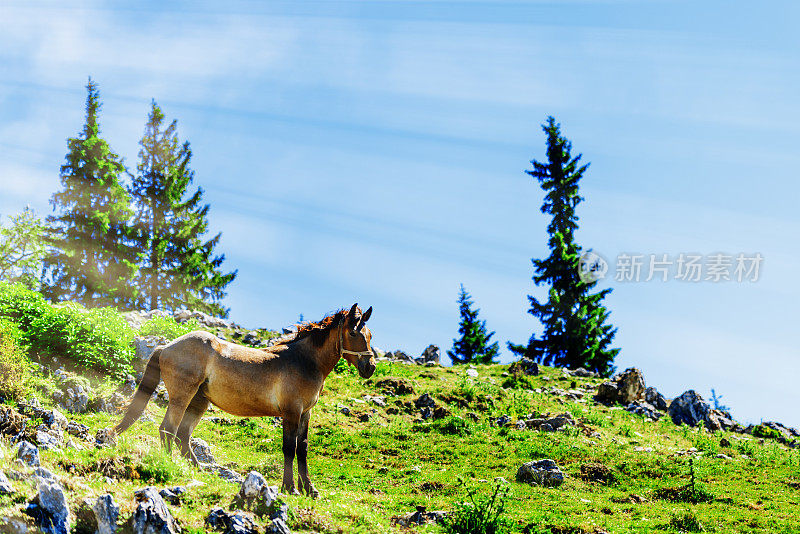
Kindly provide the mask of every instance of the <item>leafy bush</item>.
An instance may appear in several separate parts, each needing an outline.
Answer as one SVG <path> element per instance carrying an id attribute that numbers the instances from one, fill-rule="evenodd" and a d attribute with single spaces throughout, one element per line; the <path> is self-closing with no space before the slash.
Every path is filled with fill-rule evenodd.
<path id="1" fill-rule="evenodd" d="M 704 532 L 705 530 L 703 526 L 695 514 L 690 511 L 684 513 L 679 515 L 675 515 L 671 518 L 670 525 L 674 528 L 686 532 Z"/>
<path id="2" fill-rule="evenodd" d="M 0 397 L 15 399 L 24 398 L 28 391 L 28 382 L 30 367 L 30 363 L 25 352 L 20 346 L 21 333 L 17 327 L 9 321 L 0 319 Z"/>
<path id="3" fill-rule="evenodd" d="M 116 310 L 109 308 L 86 309 L 74 302 L 56 306 L 47 302 L 39 293 L 30 290 L 19 284 L 0 283 L 0 318 L 6 317 L 17 324 L 22 334 L 21 344 L 29 349 L 30 353 L 58 357 L 64 357 L 84 366 L 107 372 L 116 377 L 123 376 L 130 371 L 134 354 L 132 344 L 133 332 Z"/>
<path id="4" fill-rule="evenodd" d="M 185 466 L 174 459 L 163 449 L 155 449 L 144 456 L 135 468 L 139 476 L 145 481 L 149 483 L 160 484 L 165 484 L 185 476 L 187 472 Z"/>
<path id="5" fill-rule="evenodd" d="M 155 316 L 144 323 L 139 329 L 138 334 L 144 336 L 162 336 L 166 338 L 170 341 L 175 339 L 190 332 L 201 329 L 199 322 L 193 318 L 184 323 L 178 323 L 172 316 Z"/>
<path id="6" fill-rule="evenodd" d="M 505 510 L 506 499 L 509 490 L 499 484 L 495 485 L 493 492 L 490 496 L 481 497 L 476 495 L 476 492 L 467 488 L 463 481 L 459 479 L 460 484 L 465 486 L 469 502 L 454 502 L 453 511 L 444 518 L 443 529 L 446 534 L 501 534 L 509 532 L 509 521 L 505 518 L 501 517 Z"/>
<path id="7" fill-rule="evenodd" d="M 464 436 L 471 433 L 471 426 L 467 421 L 460 417 L 451 416 L 440 420 L 435 421 L 433 426 L 437 429 L 440 434 Z"/>
<path id="8" fill-rule="evenodd" d="M 763 424 L 759 424 L 753 428 L 752 435 L 755 437 L 773 439 L 778 439 L 783 435 L 778 431 Z"/>
<path id="9" fill-rule="evenodd" d="M 502 384 L 502 388 L 513 389 L 534 389 L 537 387 L 531 377 L 527 375 L 518 373 L 514 373 L 505 378 Z"/>

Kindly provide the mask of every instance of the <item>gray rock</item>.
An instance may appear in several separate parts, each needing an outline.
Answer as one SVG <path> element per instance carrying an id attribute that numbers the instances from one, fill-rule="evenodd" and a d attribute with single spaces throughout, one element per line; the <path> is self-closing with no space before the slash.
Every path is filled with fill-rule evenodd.
<path id="1" fill-rule="evenodd" d="M 67 500 L 63 489 L 57 481 L 39 478 L 38 487 L 38 494 L 26 509 L 26 513 L 34 518 L 40 529 L 46 534 L 69 534 L 70 515 Z"/>
<path id="2" fill-rule="evenodd" d="M 494 420 L 495 425 L 499 427 L 503 427 L 507 425 L 512 422 L 512 418 L 510 416 L 506 415 L 502 415 L 502 416 Z"/>
<path id="3" fill-rule="evenodd" d="M 476 378 L 480 375 L 479 374 L 477 370 L 478 369 L 470 368 L 466 370 L 466 375 L 471 377 Z"/>
<path id="4" fill-rule="evenodd" d="M 39 478 L 49 481 L 54 482 L 59 482 L 59 478 L 47 469 L 41 467 L 37 467 L 34 471 L 34 475 Z"/>
<path id="5" fill-rule="evenodd" d="M 540 372 L 538 363 L 531 359 L 523 356 L 521 359 L 511 364 L 508 372 L 511 374 L 521 374 L 533 376 L 537 376 Z"/>
<path id="6" fill-rule="evenodd" d="M 428 393 L 424 393 L 414 401 L 415 406 L 418 408 L 428 407 L 433 408 L 436 406 L 436 402 Z"/>
<path id="7" fill-rule="evenodd" d="M 658 411 L 654 406 L 647 402 L 639 399 L 638 401 L 631 403 L 625 407 L 625 410 L 629 412 L 641 415 L 655 421 L 659 419 L 663 416 L 663 413 Z"/>
<path id="8" fill-rule="evenodd" d="M 232 328 L 232 323 L 221 318 L 214 317 L 201 311 L 178 310 L 173 313 L 174 320 L 180 323 L 184 323 L 189 321 L 192 319 L 196 319 L 199 324 L 206 327 L 215 328 Z"/>
<path id="9" fill-rule="evenodd" d="M 63 445 L 63 435 L 60 430 L 52 429 L 43 424 L 36 428 L 36 440 L 41 450 L 59 450 Z"/>
<path id="10" fill-rule="evenodd" d="M 111 447 L 116 445 L 116 435 L 113 428 L 106 428 L 98 430 L 95 436 L 95 444 L 97 448 Z"/>
<path id="11" fill-rule="evenodd" d="M 589 371 L 582 367 L 580 367 L 570 372 L 572 376 L 584 378 L 597 378 L 599 375 L 595 372 Z"/>
<path id="12" fill-rule="evenodd" d="M 678 425 L 685 423 L 691 426 L 695 426 L 701 421 L 705 421 L 711 410 L 709 403 L 705 402 L 701 396 L 693 390 L 689 390 L 672 400 L 669 407 L 668 412 L 674 423 Z"/>
<path id="13" fill-rule="evenodd" d="M 202 464 L 214 464 L 216 463 L 208 443 L 201 439 L 196 438 L 192 438 L 190 444 L 191 450 L 198 462 Z"/>
<path id="14" fill-rule="evenodd" d="M 218 507 L 211 510 L 204 522 L 213 530 L 221 532 L 225 534 L 257 534 L 258 528 L 250 515 L 239 512 L 227 512 L 223 509 Z"/>
<path id="15" fill-rule="evenodd" d="M 98 534 L 114 534 L 117 529 L 117 524 L 120 510 L 111 494 L 106 494 L 97 498 L 91 507 L 96 520 L 98 530 Z"/>
<path id="16" fill-rule="evenodd" d="M 516 477 L 518 481 L 533 484 L 549 487 L 553 487 L 561 485 L 564 481 L 566 475 L 562 472 L 554 461 L 550 459 L 544 459 L 537 461 L 529 462 L 522 465 L 518 470 Z"/>
<path id="17" fill-rule="evenodd" d="M 242 483 L 239 493 L 240 498 L 245 501 L 251 501 L 258 497 L 261 493 L 261 490 L 268 485 L 266 479 L 259 473 L 255 471 L 250 471 Z"/>
<path id="18" fill-rule="evenodd" d="M 80 439 L 86 440 L 88 437 L 89 427 L 83 424 L 70 421 L 68 424 L 66 429 L 67 433 Z"/>
<path id="19" fill-rule="evenodd" d="M 602 383 L 598 386 L 595 398 L 596 401 L 603 404 L 609 405 L 617 403 L 619 398 L 619 391 L 616 383 L 607 381 Z"/>
<path id="20" fill-rule="evenodd" d="M 25 465 L 32 466 L 39 466 L 40 464 L 38 447 L 26 441 L 21 441 L 16 452 L 16 458 L 20 459 Z"/>
<path id="21" fill-rule="evenodd" d="M 433 523 L 439 523 L 443 521 L 447 513 L 443 511 L 427 511 L 425 506 L 418 505 L 415 512 L 399 516 L 396 516 L 391 519 L 391 523 L 398 526 L 408 528 L 415 526 Z"/>
<path id="22" fill-rule="evenodd" d="M 431 344 L 423 351 L 420 358 L 416 360 L 417 363 L 424 364 L 430 363 L 439 364 L 440 362 L 440 349 L 437 345 Z"/>
<path id="23" fill-rule="evenodd" d="M 635 368 L 628 368 L 618 377 L 616 381 L 620 403 L 624 404 L 628 404 L 644 397 L 645 390 L 645 383 L 643 375 L 639 369 Z"/>
<path id="24" fill-rule="evenodd" d="M 605 382 L 599 385 L 597 391 L 595 398 L 598 402 L 609 405 L 619 403 L 626 405 L 643 398 L 645 393 L 645 387 L 644 378 L 640 370 L 636 368 L 628 368 L 622 373 L 616 376 L 613 382 Z"/>
<path id="25" fill-rule="evenodd" d="M 62 414 L 56 409 L 47 411 L 42 417 L 42 420 L 44 424 L 48 425 L 50 428 L 63 430 L 67 428 L 69 422 L 66 417 Z"/>
<path id="26" fill-rule="evenodd" d="M 575 426 L 575 421 L 571 413 L 567 412 L 564 413 L 549 419 L 543 424 L 549 424 L 553 429 L 557 430 L 563 427 L 568 426 Z"/>
<path id="27" fill-rule="evenodd" d="M 135 498 L 138 504 L 136 509 L 130 520 L 130 525 L 134 534 L 176 534 L 181 532 L 180 527 L 170 512 L 163 500 L 159 494 L 157 489 L 153 487 L 149 487 L 135 492 Z"/>
<path id="28" fill-rule="evenodd" d="M 4 473 L 0 470 L 0 495 L 4 495 L 16 493 L 11 483 Z"/>
<path id="29" fill-rule="evenodd" d="M 283 519 L 274 519 L 270 524 L 266 526 L 265 530 L 265 534 L 292 534 L 291 530 L 290 530 Z"/>
<path id="30" fill-rule="evenodd" d="M 734 431 L 742 427 L 734 421 L 728 412 L 716 409 L 711 409 L 706 416 L 705 420 L 707 427 L 711 430 L 730 430 Z"/>
<path id="31" fill-rule="evenodd" d="M 645 392 L 645 401 L 651 405 L 657 410 L 662 411 L 666 411 L 668 407 L 665 397 L 654 387 L 648 387 Z"/>
<path id="32" fill-rule="evenodd" d="M 131 328 L 137 330 L 147 321 L 157 316 L 164 317 L 169 317 L 168 313 L 161 310 L 153 310 L 149 311 L 131 311 L 122 313 L 123 318 Z"/>
<path id="33" fill-rule="evenodd" d="M 180 497 L 175 493 L 172 490 L 164 488 L 166 489 L 160 489 L 159 494 L 165 502 L 175 506 L 180 505 Z"/>
<path id="34" fill-rule="evenodd" d="M 133 341 L 136 355 L 141 361 L 148 361 L 157 346 L 166 344 L 168 341 L 164 336 L 136 336 Z"/>
<path id="35" fill-rule="evenodd" d="M 4 534 L 26 534 L 29 530 L 27 524 L 23 520 L 16 518 L 0 516 L 0 531 Z"/>

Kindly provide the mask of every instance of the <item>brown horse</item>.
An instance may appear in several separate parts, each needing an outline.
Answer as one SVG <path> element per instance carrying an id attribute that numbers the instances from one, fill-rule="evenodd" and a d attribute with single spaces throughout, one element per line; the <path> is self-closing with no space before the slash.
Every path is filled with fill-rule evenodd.
<path id="1" fill-rule="evenodd" d="M 197 463 L 189 445 L 192 432 L 211 403 L 232 414 L 247 417 L 274 416 L 282 418 L 284 463 L 283 490 L 297 495 L 293 474 L 293 462 L 296 454 L 298 466 L 298 483 L 301 490 L 314 497 L 319 495 L 309 479 L 307 460 L 310 413 L 322 390 L 324 381 L 341 357 L 357 368 L 361 377 L 370 378 L 376 367 L 370 344 L 371 332 L 365 325 L 372 312 L 371 306 L 364 314 L 355 303 L 348 313 L 342 310 L 315 323 L 301 325 L 293 337 L 265 350 L 251 348 L 224 341 L 207 332 L 195 331 L 156 348 L 148 363 L 142 380 L 122 420 L 114 430 L 119 434 L 129 428 L 141 415 L 161 378 L 169 392 L 169 405 L 159 430 L 163 446 L 170 451 L 173 438 L 180 444 L 182 454 Z"/>

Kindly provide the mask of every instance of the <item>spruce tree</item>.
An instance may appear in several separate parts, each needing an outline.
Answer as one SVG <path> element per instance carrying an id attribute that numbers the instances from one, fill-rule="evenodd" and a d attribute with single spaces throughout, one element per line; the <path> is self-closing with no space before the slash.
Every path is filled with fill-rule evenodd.
<path id="1" fill-rule="evenodd" d="M 534 332 L 527 345 L 508 344 L 509 350 L 543 364 L 572 368 L 583 367 L 608 377 L 614 370 L 612 363 L 620 349 L 609 348 L 617 330 L 607 322 L 610 313 L 601 303 L 611 288 L 592 293 L 597 281 L 590 278 L 582 279 L 579 274 L 579 263 L 582 250 L 575 242 L 574 233 L 578 226 L 578 218 L 575 212 L 576 207 L 583 199 L 579 194 L 579 182 L 589 165 L 580 165 L 581 155 L 571 156 L 571 142 L 562 136 L 559 125 L 552 116 L 542 127 L 547 137 L 547 162 L 532 161 L 533 169 L 525 172 L 538 180 L 546 195 L 541 211 L 552 216 L 552 221 L 548 226 L 550 255 L 546 259 L 532 259 L 535 270 L 533 280 L 537 286 L 545 286 L 549 288 L 547 301 L 541 301 L 533 296 L 528 296 L 531 307 L 528 311 L 542 322 L 544 329 L 539 339 Z"/>
<path id="2" fill-rule="evenodd" d="M 498 354 L 498 342 L 489 343 L 495 332 L 487 332 L 485 321 L 478 320 L 479 309 L 472 309 L 473 302 L 469 294 L 461 283 L 459 301 L 460 318 L 459 333 L 461 337 L 453 340 L 453 349 L 447 353 L 454 364 L 475 363 L 488 364 L 493 363 L 494 359 Z"/>
<path id="3" fill-rule="evenodd" d="M 101 106 L 97 84 L 90 78 L 87 85 L 86 116 L 84 127 L 77 137 L 68 139 L 68 153 L 60 171 L 62 190 L 52 196 L 51 203 L 56 214 L 47 218 L 48 230 L 47 242 L 52 249 L 44 261 L 43 278 L 43 292 L 53 300 L 71 299 L 90 306 L 114 305 L 121 308 L 130 308 L 135 301 L 136 289 L 130 282 L 136 271 L 138 252 L 131 243 L 130 229 L 127 222 L 131 215 L 130 197 L 119 180 L 126 170 L 122 160 L 100 136 L 98 114 Z"/>
<path id="4" fill-rule="evenodd" d="M 209 205 L 202 203 L 203 189 L 199 188 L 190 193 L 189 188 L 194 178 L 194 172 L 190 167 L 192 153 L 189 142 L 179 142 L 176 120 L 165 127 L 165 115 L 154 100 L 140 145 L 137 173 L 133 178 L 130 192 L 136 204 L 135 224 L 141 249 L 145 252 L 139 271 L 138 283 L 142 292 L 141 306 L 153 309 L 173 310 L 184 306 L 226 317 L 229 311 L 218 302 L 226 295 L 225 288 L 236 276 L 237 272 L 223 273 L 220 269 L 225 257 L 213 253 L 221 238 L 219 233 L 209 239 L 204 238 L 209 226 L 208 219 Z"/>

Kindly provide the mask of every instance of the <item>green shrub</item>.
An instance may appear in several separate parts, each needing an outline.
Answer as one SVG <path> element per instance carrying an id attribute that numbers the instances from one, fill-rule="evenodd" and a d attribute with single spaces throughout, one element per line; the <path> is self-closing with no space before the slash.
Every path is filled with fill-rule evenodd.
<path id="1" fill-rule="evenodd" d="M 49 303 L 38 293 L 18 284 L 0 283 L 0 318 L 6 317 L 17 324 L 22 335 L 20 344 L 29 349 L 30 354 L 66 358 L 84 366 L 107 372 L 116 377 L 120 377 L 131 371 L 131 365 L 134 355 L 132 343 L 134 333 L 116 310 L 109 308 L 86 309 L 74 302 L 56 306 Z"/>
<path id="2" fill-rule="evenodd" d="M 135 468 L 139 476 L 146 482 L 156 484 L 165 484 L 178 479 L 186 475 L 187 471 L 185 466 L 174 459 L 165 451 L 161 449 L 155 449 L 143 457 Z"/>
<path id="3" fill-rule="evenodd" d="M 531 390 L 537 388 L 530 376 L 523 374 L 514 373 L 509 376 L 503 381 L 501 387 L 509 389 L 527 389 Z"/>
<path id="4" fill-rule="evenodd" d="M 501 517 L 504 512 L 508 490 L 497 483 L 491 495 L 482 497 L 476 495 L 475 491 L 466 488 L 469 501 L 454 503 L 452 512 L 443 519 L 443 531 L 448 534 L 501 534 L 509 532 L 509 521 L 505 518 Z M 465 485 L 463 481 L 459 480 L 460 484 Z"/>
<path id="5" fill-rule="evenodd" d="M 193 318 L 185 323 L 178 323 L 172 316 L 155 316 L 143 324 L 138 331 L 138 335 L 146 336 L 150 335 L 157 336 L 162 336 L 171 341 L 190 332 L 201 329 L 201 327 L 197 320 Z"/>
<path id="6" fill-rule="evenodd" d="M 753 428 L 752 434 L 754 437 L 772 439 L 778 439 L 783 435 L 778 431 L 763 424 L 759 424 Z"/>
<path id="7" fill-rule="evenodd" d="M 21 333 L 17 327 L 9 321 L 0 319 L 0 397 L 17 400 L 25 397 L 28 391 L 29 374 L 31 366 L 27 356 L 20 345 Z"/>
<path id="8" fill-rule="evenodd" d="M 674 515 L 671 519 L 670 526 L 681 531 L 688 532 L 702 532 L 706 531 L 693 511 L 688 511 L 682 514 Z"/>
<path id="9" fill-rule="evenodd" d="M 53 307 L 44 298 L 40 293 L 31 290 L 19 283 L 13 284 L 4 281 L 0 283 L 0 318 L 7 318 L 16 323 L 23 332 L 29 329 L 33 321 L 47 313 Z"/>
<path id="10" fill-rule="evenodd" d="M 471 426 L 466 420 L 460 417 L 451 416 L 434 422 L 434 427 L 440 434 L 464 436 L 471 433 Z"/>

